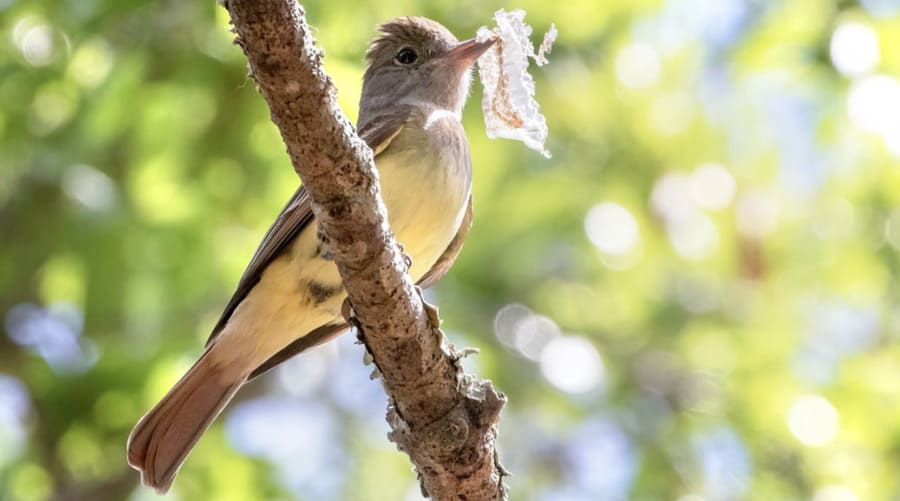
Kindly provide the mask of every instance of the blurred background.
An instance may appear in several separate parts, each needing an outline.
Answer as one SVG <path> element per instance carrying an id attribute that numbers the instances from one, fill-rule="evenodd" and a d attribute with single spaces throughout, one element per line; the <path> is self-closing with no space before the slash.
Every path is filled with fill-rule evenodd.
<path id="1" fill-rule="evenodd" d="M 303 1 L 348 115 L 355 120 L 365 50 L 376 24 L 394 15 L 417 14 L 437 18 L 461 38 L 471 37 L 501 7 L 526 9 L 537 39 L 555 22 L 561 34 L 548 66 L 533 70 L 540 104 L 550 127 L 550 161 L 514 142 L 485 138 L 477 82 L 464 118 L 474 158 L 475 225 L 455 269 L 432 291 L 454 344 L 481 348 L 465 364 L 508 394 L 499 440 L 514 500 L 871 501 L 900 499 L 900 97 L 900 0 L 689 0 L 489 2 L 402 0 L 388 7 L 347 0 Z M 226 12 L 214 2 L 123 0 L 0 0 L 0 424 L 0 500 L 158 500 L 125 464 L 125 439 L 132 425 L 193 362 L 262 235 L 298 182 L 239 49 L 231 44 Z M 419 500 L 411 465 L 386 439 L 385 396 L 350 335 L 301 356 L 245 388 L 202 440 L 165 500 Z"/>

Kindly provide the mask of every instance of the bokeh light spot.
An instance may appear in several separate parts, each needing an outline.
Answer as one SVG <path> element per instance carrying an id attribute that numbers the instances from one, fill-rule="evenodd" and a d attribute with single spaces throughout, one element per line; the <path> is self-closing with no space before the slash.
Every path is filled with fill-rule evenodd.
<path id="1" fill-rule="evenodd" d="M 541 353 L 540 362 L 541 372 L 548 381 L 559 389 L 568 393 L 584 393 L 596 388 L 601 384 L 605 375 L 603 361 L 591 342 L 582 337 L 574 336 L 567 336 L 557 338 L 549 342 Z"/>
<path id="2" fill-rule="evenodd" d="M 71 86 L 58 83 L 50 83 L 38 89 L 31 106 L 29 121 L 29 127 L 34 134 L 41 135 L 49 134 L 65 124 L 71 119 L 76 110 L 78 102 L 78 94 Z"/>
<path id="3" fill-rule="evenodd" d="M 855 81 L 848 92 L 847 107 L 851 122 L 861 130 L 878 134 L 887 139 L 892 139 L 900 127 L 900 81 L 892 77 L 884 75 L 870 75 Z"/>
<path id="4" fill-rule="evenodd" d="M 625 499 L 636 476 L 638 463 L 634 447 L 628 435 L 613 421 L 602 419 L 596 419 L 587 422 L 580 427 L 565 449 L 565 462 L 567 475 L 572 477 L 573 484 L 601 499 Z"/>
<path id="5" fill-rule="evenodd" d="M 638 224 L 629 211 L 620 205 L 608 201 L 597 205 L 590 209 L 585 218 L 584 225 L 587 235 L 596 248 L 602 252 L 614 256 L 621 256 L 630 253 L 636 246 L 640 239 Z"/>
<path id="6" fill-rule="evenodd" d="M 732 202 L 735 191 L 735 183 L 734 179 L 728 170 L 720 164 L 708 163 L 697 167 L 690 177 L 690 191 L 692 199 L 697 206 L 710 210 L 719 210 L 725 208 Z"/>
<path id="7" fill-rule="evenodd" d="M 43 358 L 51 368 L 58 372 L 68 374 L 77 374 L 85 372 L 94 366 L 99 356 L 99 348 L 90 339 L 81 339 L 81 330 L 83 323 L 83 314 L 79 308 L 69 303 L 59 303 L 45 309 L 32 304 L 22 303 L 11 308 L 6 314 L 5 325 L 9 338 L 17 344 L 26 347 Z"/>
<path id="8" fill-rule="evenodd" d="M 21 18 L 13 25 L 12 36 L 13 41 L 28 64 L 38 67 L 50 65 L 54 60 L 58 49 L 53 27 L 37 16 L 28 15 Z"/>
<path id="9" fill-rule="evenodd" d="M 832 440 L 838 431 L 839 421 L 838 413 L 829 401 L 819 395 L 807 395 L 798 398 L 791 405 L 788 416 L 788 422 L 791 433 L 802 443 L 809 446 L 823 446 Z"/>
<path id="10" fill-rule="evenodd" d="M 776 198 L 766 191 L 756 190 L 750 192 L 739 199 L 736 209 L 736 223 L 738 231 L 744 237 L 756 239 L 760 239 L 770 234 L 777 229 L 779 214 L 779 207 Z"/>
<path id="11" fill-rule="evenodd" d="M 665 222 L 677 219 L 696 209 L 691 194 L 690 177 L 680 173 L 666 173 L 656 179 L 651 193 L 650 202 L 653 209 Z"/>
<path id="12" fill-rule="evenodd" d="M 508 347 L 515 347 L 516 337 L 516 331 L 518 326 L 521 321 L 532 315 L 532 311 L 527 307 L 521 304 L 513 303 L 504 306 L 497 311 L 494 318 L 494 332 L 499 341 L 504 345 Z"/>
<path id="13" fill-rule="evenodd" d="M 529 315 L 517 323 L 515 333 L 514 345 L 520 354 L 531 360 L 537 360 L 540 356 L 545 346 L 550 342 L 561 334 L 559 326 L 551 319 L 545 316 L 539 315 Z"/>
<path id="14" fill-rule="evenodd" d="M 110 45 L 103 38 L 95 37 L 80 45 L 73 54 L 67 69 L 67 75 L 84 88 L 94 88 L 106 80 L 112 68 L 114 61 L 114 54 Z"/>
<path id="15" fill-rule="evenodd" d="M 658 52 L 651 45 L 640 43 L 627 46 L 620 50 L 615 60 L 615 71 L 618 79 L 625 87 L 636 89 L 646 88 L 657 82 L 661 71 L 661 65 Z"/>
<path id="16" fill-rule="evenodd" d="M 63 190 L 72 199 L 86 208 L 97 211 L 103 211 L 113 208 L 117 198 L 117 191 L 115 183 L 109 176 L 93 167 L 83 164 L 76 164 L 67 168 L 63 174 L 62 181 Z"/>
<path id="17" fill-rule="evenodd" d="M 552 340 L 561 335 L 560 327 L 551 319 L 545 316 L 536 314 L 524 305 L 518 304 L 510 304 L 501 308 L 495 316 L 494 323 L 495 334 L 502 344 L 513 351 L 531 360 L 538 360 L 545 346 Z"/>
<path id="18" fill-rule="evenodd" d="M 0 471 L 7 464 L 18 457 L 22 452 L 26 444 L 27 432 L 25 427 L 27 417 L 30 411 L 30 397 L 27 389 L 19 379 L 5 374 L 0 374 Z"/>
<path id="19" fill-rule="evenodd" d="M 692 441 L 695 454 L 699 460 L 702 477 L 703 493 L 712 500 L 743 499 L 751 482 L 751 462 L 745 445 L 735 431 L 728 427 L 718 426 L 707 432 L 694 436 Z"/>
<path id="20" fill-rule="evenodd" d="M 866 24 L 848 21 L 840 24 L 835 30 L 831 38 L 830 49 L 831 60 L 837 70 L 847 76 L 857 76 L 870 70 L 878 63 L 879 57 L 878 39 L 873 29 Z"/>
<path id="21" fill-rule="evenodd" d="M 689 260 L 702 260 L 713 254 L 717 248 L 719 239 L 719 232 L 714 222 L 704 213 L 697 211 L 691 211 L 672 221 L 666 226 L 669 239 L 675 251 L 682 257 Z"/>

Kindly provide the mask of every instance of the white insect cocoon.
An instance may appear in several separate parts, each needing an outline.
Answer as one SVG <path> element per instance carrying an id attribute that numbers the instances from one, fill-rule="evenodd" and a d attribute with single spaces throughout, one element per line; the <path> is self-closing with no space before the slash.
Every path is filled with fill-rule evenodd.
<path id="1" fill-rule="evenodd" d="M 534 100 L 535 88 L 534 78 L 528 73 L 529 57 L 539 66 L 547 64 L 546 54 L 550 52 L 558 33 L 552 24 L 537 52 L 529 38 L 533 29 L 524 22 L 525 12 L 521 10 L 506 11 L 501 9 L 494 14 L 496 28 L 481 27 L 477 33 L 477 40 L 497 39 L 494 45 L 478 59 L 479 76 L 484 88 L 482 104 L 488 138 L 506 138 L 521 141 L 549 159 L 550 155 L 544 145 L 548 135 L 546 119 L 540 112 L 538 103 Z"/>

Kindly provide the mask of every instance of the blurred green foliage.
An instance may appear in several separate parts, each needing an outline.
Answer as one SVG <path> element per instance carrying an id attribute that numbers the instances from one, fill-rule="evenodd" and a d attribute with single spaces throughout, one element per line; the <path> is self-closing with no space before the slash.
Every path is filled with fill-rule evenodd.
<path id="1" fill-rule="evenodd" d="M 509 395 L 500 438 L 514 500 L 755 500 L 874 501 L 900 498 L 900 344 L 900 253 L 900 1 L 669 0 L 488 3 L 397 1 L 388 6 L 333 0 L 304 2 L 347 114 L 355 117 L 364 51 L 377 23 L 396 15 L 425 14 L 467 38 L 500 7 L 525 9 L 538 34 L 555 22 L 561 33 L 549 66 L 534 70 L 540 103 L 550 125 L 550 162 L 516 143 L 485 138 L 476 83 L 465 117 L 475 168 L 476 223 L 455 269 L 432 291 L 453 342 L 482 349 L 465 363 Z M 124 443 L 131 426 L 191 364 L 261 236 L 298 182 L 230 34 L 225 11 L 213 2 L 118 0 L 0 0 L 0 307 L 6 329 L 0 339 L 0 500 L 155 499 L 125 464 Z M 168 499 L 265 500 L 418 499 L 410 464 L 385 440 L 381 386 L 368 380 L 359 349 L 347 336 L 246 387 L 192 454 Z"/>

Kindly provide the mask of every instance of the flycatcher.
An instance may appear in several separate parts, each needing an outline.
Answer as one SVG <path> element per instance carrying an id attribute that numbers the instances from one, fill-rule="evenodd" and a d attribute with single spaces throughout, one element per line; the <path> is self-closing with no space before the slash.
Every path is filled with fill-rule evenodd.
<path id="1" fill-rule="evenodd" d="M 468 143 L 459 118 L 469 92 L 472 65 L 493 42 L 459 41 L 440 23 L 420 17 L 403 17 L 385 22 L 368 50 L 357 131 L 374 152 L 389 223 L 412 262 L 409 274 L 420 286 L 427 287 L 444 275 L 457 257 L 471 222 L 471 167 Z M 245 382 L 308 348 L 333 338 L 348 327 L 339 311 L 346 295 L 336 266 L 322 255 L 317 239 L 317 226 L 306 190 L 301 186 L 289 201 L 261 242 L 209 339 L 205 352 L 160 402 L 139 421 L 128 439 L 128 464 L 141 472 L 143 482 L 161 493 L 169 489 L 180 466 L 208 426 Z"/>

